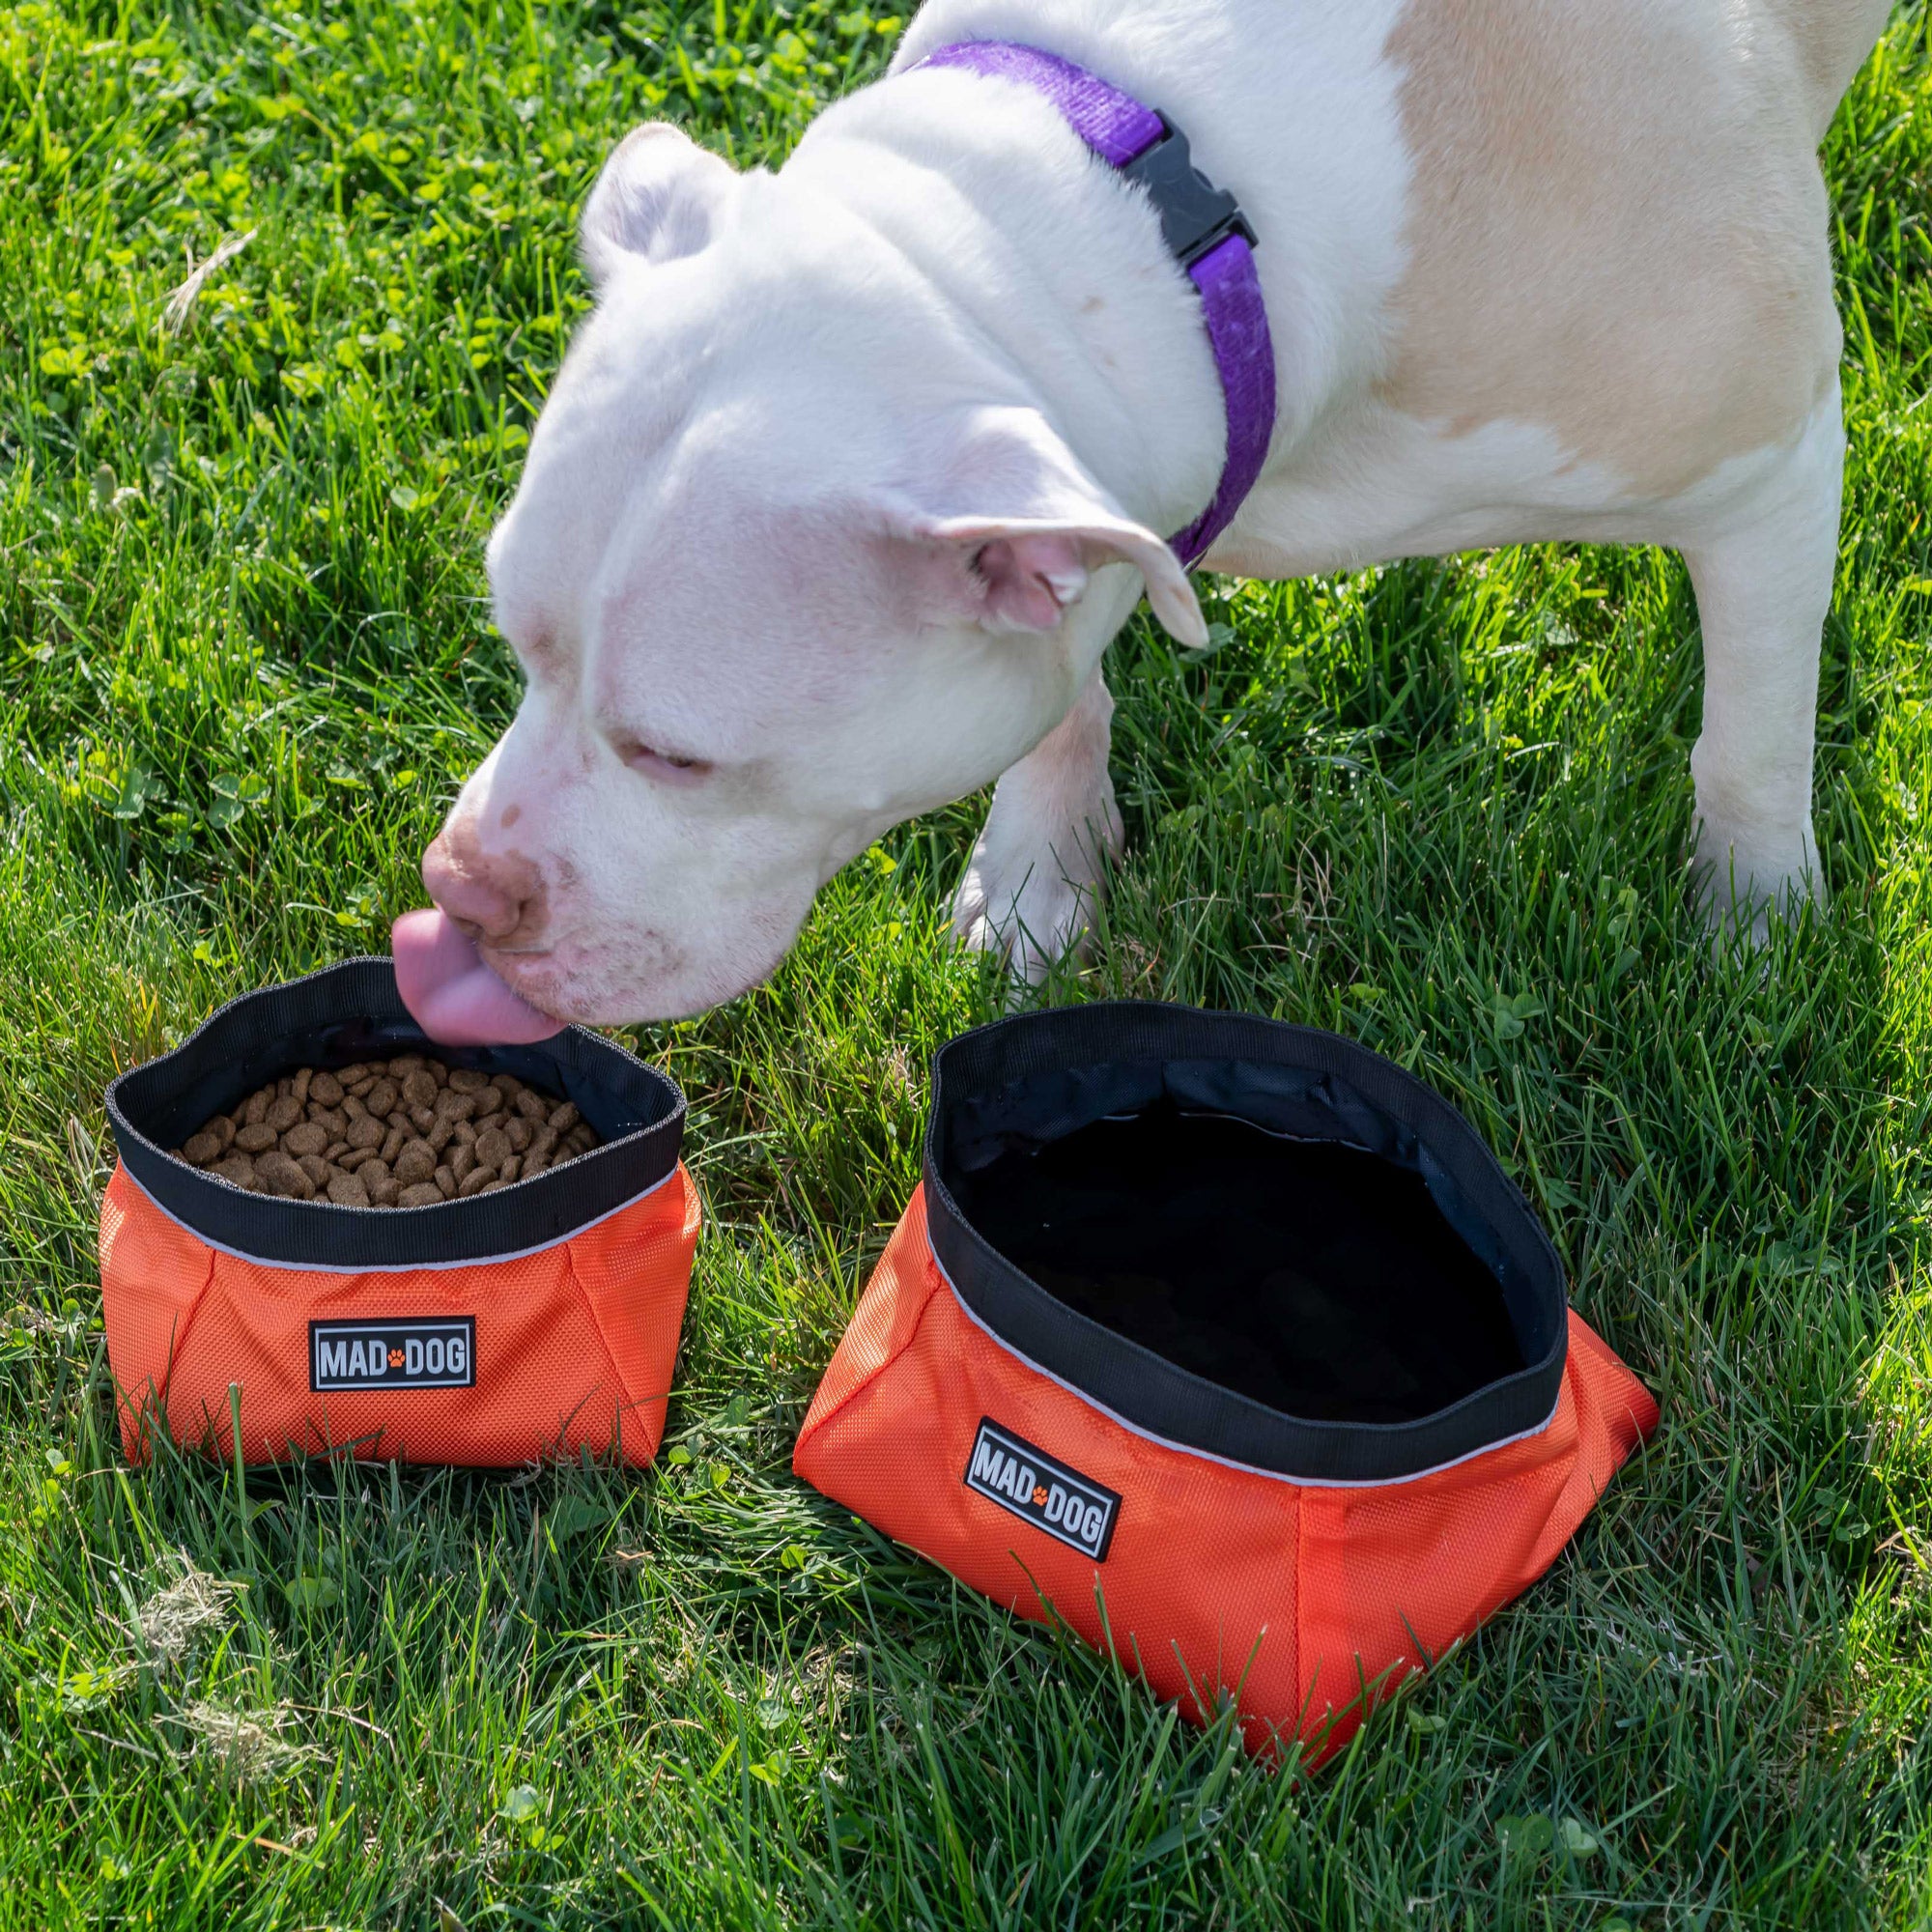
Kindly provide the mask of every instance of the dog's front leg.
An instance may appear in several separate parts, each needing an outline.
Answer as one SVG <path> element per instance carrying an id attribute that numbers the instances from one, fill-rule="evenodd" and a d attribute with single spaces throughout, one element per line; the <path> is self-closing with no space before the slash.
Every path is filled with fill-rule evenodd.
<path id="1" fill-rule="evenodd" d="M 1077 947 L 1085 937 L 1107 858 L 1121 851 L 1122 833 L 1108 764 L 1113 699 L 1097 668 L 1065 717 L 1034 750 L 999 779 L 989 813 L 954 899 L 954 932 L 969 946 L 1007 956 L 1016 976 L 1037 983 L 1054 960 Z"/>
<path id="2" fill-rule="evenodd" d="M 1690 755 L 1699 821 L 1691 877 L 1708 921 L 1719 932 L 1741 928 L 1761 942 L 1773 916 L 1826 897 L 1810 820 L 1820 633 L 1831 603 L 1839 526 L 1843 438 L 1836 386 L 1792 449 L 1742 513 L 1707 536 L 1682 546 L 1694 586 L 1703 639 L 1705 693 L 1702 732 Z"/>

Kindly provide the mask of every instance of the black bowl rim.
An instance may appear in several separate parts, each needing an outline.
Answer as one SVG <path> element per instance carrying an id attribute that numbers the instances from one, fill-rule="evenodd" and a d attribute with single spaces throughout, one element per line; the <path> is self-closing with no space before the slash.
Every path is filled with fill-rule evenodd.
<path id="1" fill-rule="evenodd" d="M 950 1039 L 935 1055 L 923 1177 L 928 1239 L 936 1264 L 971 1319 L 1014 1354 L 1140 1435 L 1245 1468 L 1313 1484 L 1378 1484 L 1419 1477 L 1543 1430 L 1554 1417 L 1567 1363 L 1568 1311 L 1563 1264 L 1535 1211 L 1474 1128 L 1447 1099 L 1383 1056 L 1334 1033 L 1253 1015 L 1151 1002 L 1115 1000 L 1013 1015 Z M 970 1222 L 946 1182 L 952 1111 L 1038 1073 L 1181 1059 L 1262 1063 L 1343 1084 L 1428 1150 L 1508 1251 L 1506 1295 L 1527 1366 L 1425 1417 L 1403 1423 L 1334 1422 L 1290 1416 L 1188 1371 L 1069 1308 L 994 1249 Z"/>
<path id="2" fill-rule="evenodd" d="M 687 1105 L 675 1084 L 618 1044 L 577 1025 L 529 1047 L 450 1049 L 426 1039 L 401 1001 L 389 957 L 366 954 L 241 995 L 220 1008 L 171 1051 L 119 1075 L 105 1091 L 106 1112 L 124 1169 L 159 1209 L 211 1246 L 272 1266 L 350 1272 L 393 1271 L 478 1264 L 549 1248 L 664 1184 L 677 1166 Z M 536 1074 L 576 1101 L 593 1124 L 632 1122 L 586 1155 L 504 1187 L 422 1208 L 364 1208 L 258 1195 L 173 1157 L 154 1133 L 169 1108 L 207 1119 L 292 1063 L 260 1064 L 277 1039 L 301 1039 L 336 1028 L 352 1038 L 357 1022 L 391 1056 L 416 1050 L 486 1071 L 542 1066 Z M 346 1050 L 337 1065 L 372 1056 Z M 198 1097 L 227 1089 L 227 1100 Z"/>

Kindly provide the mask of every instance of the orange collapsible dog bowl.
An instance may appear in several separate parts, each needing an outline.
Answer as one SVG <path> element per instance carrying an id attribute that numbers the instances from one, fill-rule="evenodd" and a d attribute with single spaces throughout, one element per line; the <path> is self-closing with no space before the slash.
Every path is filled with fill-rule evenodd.
<path id="1" fill-rule="evenodd" d="M 422 1463 L 505 1466 L 587 1451 L 648 1463 L 661 1438 L 698 1227 L 696 1193 L 678 1159 L 685 1106 L 675 1086 L 614 1043 L 574 1026 L 533 1046 L 450 1049 L 429 1044 L 402 1006 L 389 960 L 366 957 L 248 995 L 220 1009 L 180 1048 L 115 1080 L 106 1100 L 120 1157 L 101 1208 L 100 1254 L 107 1340 L 127 1454 L 144 1461 L 154 1433 L 232 1454 L 231 1403 L 239 1401 L 244 1461 L 333 1453 Z M 328 1068 L 416 1052 L 519 1080 L 573 1101 L 605 1144 L 571 1161 L 488 1192 L 412 1208 L 357 1208 L 253 1194 L 165 1152 L 252 1090 L 300 1065 Z"/>
<path id="2" fill-rule="evenodd" d="M 1328 1033 L 1235 1014 L 1121 1002 L 1011 1018 L 953 1040 L 936 1056 L 923 1182 L 868 1284 L 806 1418 L 794 1461 L 803 1479 L 1006 1606 L 1104 1644 L 1197 1722 L 1233 1698 L 1251 1749 L 1300 1737 L 1316 1759 L 1342 1743 L 1366 1708 L 1542 1576 L 1659 1413 L 1647 1391 L 1567 1304 L 1561 1262 L 1527 1203 L 1450 1104 L 1387 1060 Z"/>

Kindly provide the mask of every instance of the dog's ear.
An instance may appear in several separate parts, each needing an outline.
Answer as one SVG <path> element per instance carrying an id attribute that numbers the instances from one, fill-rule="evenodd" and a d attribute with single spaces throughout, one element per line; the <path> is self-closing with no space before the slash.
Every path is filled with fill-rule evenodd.
<path id="1" fill-rule="evenodd" d="M 585 204 L 580 225 L 580 247 L 592 279 L 600 284 L 627 258 L 661 262 L 695 253 L 710 241 L 721 206 L 739 179 L 727 161 L 696 146 L 671 123 L 644 123 L 628 133 L 608 158 Z"/>
<path id="2" fill-rule="evenodd" d="M 1207 626 L 1185 570 L 1162 537 L 1129 518 L 1091 475 L 1039 413 L 1028 409 L 988 408 L 952 425 L 932 482 L 921 481 L 894 494 L 892 526 L 896 541 L 916 553 L 921 596 L 973 616 L 987 630 L 1051 632 L 1085 592 L 1091 572 L 1107 563 L 1124 560 L 1141 574 L 1151 608 L 1166 630 L 1181 644 L 1198 648 L 1208 641 Z"/>

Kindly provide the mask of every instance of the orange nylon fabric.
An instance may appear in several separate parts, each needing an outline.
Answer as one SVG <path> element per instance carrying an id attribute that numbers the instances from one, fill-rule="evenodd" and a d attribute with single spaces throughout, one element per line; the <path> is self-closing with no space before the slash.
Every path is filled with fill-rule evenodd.
<path id="1" fill-rule="evenodd" d="M 1657 1427 L 1658 1407 L 1646 1390 L 1574 1311 L 1564 1380 L 1553 1420 L 1536 1434 L 1408 1481 L 1324 1488 L 1236 1467 L 1141 1435 L 1027 1364 L 972 1321 L 944 1279 L 928 1245 L 922 1189 L 911 1202 L 808 1411 L 793 1462 L 801 1478 L 1008 1608 L 1044 1622 L 1047 1606 L 1096 1648 L 1106 1644 L 1195 1722 L 1211 1716 L 1220 1693 L 1238 1693 L 1243 1735 L 1251 1751 L 1300 1735 L 1314 1763 L 1346 1742 L 1367 1708 L 1543 1575 L 1634 1446 Z M 1122 1497 L 1105 1561 L 1097 1563 L 972 1491 L 962 1479 L 983 1416 Z"/>
<path id="2" fill-rule="evenodd" d="M 170 1217 L 118 1166 L 102 1204 L 100 1248 L 105 1321 L 126 1453 L 139 1463 L 161 1411 L 176 1441 L 232 1454 L 229 1385 L 241 1384 L 242 1458 L 250 1463 L 334 1450 L 371 1459 L 504 1467 L 588 1449 L 641 1465 L 653 1458 L 662 1435 L 700 1217 L 696 1192 L 681 1164 L 659 1188 L 564 1240 L 523 1257 L 432 1268 L 349 1274 L 263 1264 L 213 1248 Z M 308 1321 L 468 1316 L 474 1318 L 474 1386 L 311 1392 Z"/>

